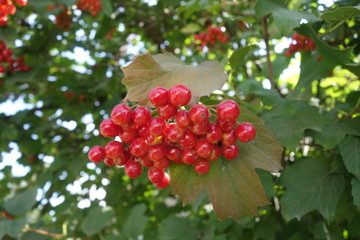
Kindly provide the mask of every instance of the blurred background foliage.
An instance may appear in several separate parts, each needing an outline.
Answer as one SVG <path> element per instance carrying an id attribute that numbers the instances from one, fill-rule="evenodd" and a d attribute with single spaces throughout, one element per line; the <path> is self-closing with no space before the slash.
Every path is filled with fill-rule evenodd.
<path id="1" fill-rule="evenodd" d="M 360 239 L 360 90 L 360 8 L 357 0 L 328 1 L 324 0 L 258 0 L 226 1 L 204 0 L 139 0 L 127 1 L 101 0 L 101 11 L 96 14 L 78 8 L 76 0 L 29 0 L 27 7 L 19 7 L 6 26 L 0 27 L 0 38 L 16 56 L 23 56 L 31 71 L 0 73 L 0 151 L 0 238 L 9 239 L 242 239 Z M 145 176 L 130 180 L 120 168 L 110 168 L 103 164 L 95 165 L 87 160 L 87 152 L 90 146 L 106 144 L 106 139 L 98 137 L 98 126 L 112 108 L 124 98 L 126 90 L 120 81 L 124 75 L 119 68 L 133 61 L 135 56 L 146 53 L 155 53 L 171 52 L 188 64 L 196 65 L 205 60 L 219 60 L 230 77 L 227 82 L 215 95 L 237 100 L 263 119 L 266 125 L 277 137 L 284 147 L 282 174 L 271 174 L 261 170 L 257 172 L 272 204 L 259 208 L 257 217 L 220 221 L 216 219 L 206 194 L 201 194 L 195 202 L 186 206 L 168 189 L 159 191 L 152 186 Z M 295 33 L 311 38 L 315 46 L 312 50 L 287 53 Z M 222 39 L 209 39 L 210 28 L 219 28 Z"/>

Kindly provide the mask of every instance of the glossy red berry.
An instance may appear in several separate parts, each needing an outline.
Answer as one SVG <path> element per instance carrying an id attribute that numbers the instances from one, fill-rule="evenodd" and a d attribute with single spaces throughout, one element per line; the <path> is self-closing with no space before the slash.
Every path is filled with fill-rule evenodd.
<path id="1" fill-rule="evenodd" d="M 88 159 L 93 162 L 96 163 L 98 163 L 104 160 L 106 156 L 106 153 L 104 148 L 100 146 L 96 145 L 89 150 L 88 155 Z"/>
<path id="2" fill-rule="evenodd" d="M 105 145 L 105 151 L 107 156 L 111 158 L 117 158 L 121 157 L 124 151 L 124 147 L 123 147 L 122 143 L 121 143 L 117 141 L 111 141 Z"/>
<path id="3" fill-rule="evenodd" d="M 222 120 L 218 118 L 217 117 L 216 124 L 222 131 L 226 132 L 231 130 L 235 128 L 236 124 L 236 120 L 227 120 L 229 121 Z"/>
<path id="4" fill-rule="evenodd" d="M 125 174 L 131 178 L 136 178 L 141 175 L 142 171 L 142 167 L 140 163 L 135 161 L 129 161 L 125 164 L 124 171 L 125 169 Z"/>
<path id="5" fill-rule="evenodd" d="M 182 148 L 189 149 L 194 148 L 196 144 L 197 140 L 197 136 L 193 133 L 189 131 L 186 131 L 181 139 L 180 138 L 179 144 Z"/>
<path id="6" fill-rule="evenodd" d="M 169 90 L 170 100 L 171 104 L 172 104 L 178 107 L 184 106 L 188 104 L 190 102 L 191 98 L 191 93 L 190 89 L 183 85 L 175 85 Z"/>
<path id="7" fill-rule="evenodd" d="M 19 6 L 23 6 L 27 5 L 28 1 L 29 0 L 15 0 L 16 2 Z"/>
<path id="8" fill-rule="evenodd" d="M 180 162 L 178 161 L 182 159 L 181 158 L 182 150 L 177 146 L 169 146 L 167 149 L 166 154 L 167 158 L 172 161 L 176 162 Z"/>
<path id="9" fill-rule="evenodd" d="M 124 130 L 120 131 L 119 135 L 122 141 L 122 142 L 127 143 L 131 143 L 137 136 L 137 131 L 133 130 L 129 131 L 122 131 Z"/>
<path id="10" fill-rule="evenodd" d="M 166 122 L 163 118 L 159 117 L 155 117 L 151 119 L 150 120 L 148 124 L 149 132 L 149 133 L 154 136 L 159 136 L 163 135 L 166 127 Z"/>
<path id="11" fill-rule="evenodd" d="M 100 125 L 100 132 L 102 136 L 112 138 L 112 137 L 116 137 L 120 132 L 121 127 L 117 125 L 109 118 L 104 120 L 103 120 Z"/>
<path id="12" fill-rule="evenodd" d="M 247 122 L 243 122 L 245 123 L 242 123 L 236 128 L 235 133 L 238 140 L 242 142 L 248 142 L 251 140 L 255 138 L 256 134 L 256 129 L 253 124 Z"/>
<path id="13" fill-rule="evenodd" d="M 140 157 L 140 160 L 141 164 L 145 167 L 149 167 L 147 168 L 154 166 L 154 162 L 147 157 L 149 156 L 142 156 L 144 157 Z"/>
<path id="14" fill-rule="evenodd" d="M 205 159 L 208 161 L 215 161 L 220 157 L 221 153 L 221 147 L 215 145 L 213 150 L 210 155 Z"/>
<path id="15" fill-rule="evenodd" d="M 124 104 L 118 104 L 112 109 L 111 116 L 112 121 L 118 125 L 125 125 L 129 123 L 131 121 L 132 117 L 132 112 L 130 107 Z"/>
<path id="16" fill-rule="evenodd" d="M 157 87 L 153 89 L 150 92 L 148 97 L 150 102 L 155 106 L 162 106 L 166 105 L 169 101 L 169 91 L 166 89 L 162 87 Z"/>
<path id="17" fill-rule="evenodd" d="M 179 110 L 176 115 L 176 120 L 177 124 L 183 128 L 185 128 L 189 127 L 192 123 L 190 119 L 189 112 L 186 110 Z"/>
<path id="18" fill-rule="evenodd" d="M 150 182 L 154 183 L 158 183 L 159 182 L 163 179 L 165 175 L 165 171 L 163 169 L 153 168 L 155 167 L 148 169 L 148 177 L 150 181 Z"/>
<path id="19" fill-rule="evenodd" d="M 230 121 L 232 120 L 233 121 L 237 119 L 240 113 L 240 110 L 238 105 L 235 101 L 231 100 L 225 100 L 218 104 L 217 111 L 218 117 L 223 120 Z"/>
<path id="20" fill-rule="evenodd" d="M 164 158 L 158 161 L 154 162 L 154 166 L 157 168 L 163 169 L 167 168 L 170 164 L 171 162 L 168 158 L 164 157 Z"/>
<path id="21" fill-rule="evenodd" d="M 135 123 L 139 125 L 137 126 L 146 126 L 149 121 L 151 117 L 151 115 L 150 110 L 146 107 L 142 106 L 138 106 L 133 112 L 132 114 L 132 118 L 134 122 Z"/>
<path id="22" fill-rule="evenodd" d="M 9 4 L 7 5 L 6 6 L 6 10 L 9 15 L 11 15 L 15 14 L 16 10 L 16 8 L 13 4 Z"/>
<path id="23" fill-rule="evenodd" d="M 210 125 L 208 121 L 207 120 L 205 121 L 200 124 L 193 124 L 191 127 L 191 131 L 195 134 L 199 136 L 205 135 L 208 131 L 210 127 Z"/>
<path id="24" fill-rule="evenodd" d="M 224 158 L 231 160 L 235 158 L 236 158 L 236 157 L 239 153 L 239 149 L 237 145 L 235 144 L 229 146 L 223 145 L 221 147 L 221 152 Z"/>
<path id="25" fill-rule="evenodd" d="M 157 145 L 153 146 L 149 146 L 148 149 L 147 155 L 150 160 L 154 161 L 158 161 L 165 157 L 166 153 L 166 150 L 164 146 L 162 145 Z"/>
<path id="26" fill-rule="evenodd" d="M 121 166 L 125 165 L 130 159 L 131 158 L 131 154 L 128 149 L 124 149 L 123 154 L 118 158 L 114 158 L 113 160 L 116 165 Z"/>
<path id="27" fill-rule="evenodd" d="M 209 111 L 207 107 L 205 105 L 197 104 L 199 105 L 195 105 L 190 109 L 189 114 L 190 120 L 195 124 L 200 124 L 208 120 L 209 115 Z"/>
<path id="28" fill-rule="evenodd" d="M 167 120 L 175 116 L 178 110 L 178 109 L 175 105 L 171 104 L 168 104 L 158 107 L 158 112 L 159 116 Z"/>
<path id="29" fill-rule="evenodd" d="M 200 140 L 199 138 L 196 144 L 195 149 L 197 153 L 198 156 L 205 158 L 209 156 L 213 150 L 214 149 L 214 145 L 206 140 L 206 138 L 201 138 Z"/>
<path id="30" fill-rule="evenodd" d="M 160 189 L 164 189 L 169 185 L 170 181 L 170 175 L 169 177 L 168 173 L 165 172 L 164 177 L 160 182 L 154 184 L 155 186 L 156 187 Z"/>
<path id="31" fill-rule="evenodd" d="M 195 150 L 193 149 L 187 149 L 183 151 L 181 160 L 183 160 L 181 161 L 187 164 L 192 164 L 196 163 L 196 162 L 199 158 Z"/>
<path id="32" fill-rule="evenodd" d="M 201 174 L 206 174 L 210 169 L 210 163 L 208 161 L 202 160 L 197 162 L 194 165 L 194 167 L 195 171 Z"/>
<path id="33" fill-rule="evenodd" d="M 222 141 L 221 139 L 222 144 L 228 146 L 234 144 L 235 144 L 237 137 L 236 139 L 235 131 L 233 130 L 231 130 L 227 132 L 223 132 L 222 137 Z"/>
<path id="34" fill-rule="evenodd" d="M 169 141 L 174 142 L 174 143 L 179 142 L 182 138 L 185 132 L 186 131 L 182 128 L 176 123 L 171 123 L 167 125 L 165 131 L 165 135 Z"/>
<path id="35" fill-rule="evenodd" d="M 219 142 L 222 138 L 222 132 L 220 128 L 215 124 L 214 123 L 210 123 L 208 132 L 206 133 L 206 137 L 207 141 L 211 143 L 215 143 Z"/>
<path id="36" fill-rule="evenodd" d="M 132 141 L 131 145 L 130 146 L 130 150 L 131 154 L 137 157 L 141 157 L 146 155 L 147 154 L 148 146 L 146 139 L 144 138 L 139 137 Z"/>
<path id="37" fill-rule="evenodd" d="M 104 160 L 104 162 L 107 166 L 112 167 L 116 165 L 116 164 L 113 158 L 111 158 L 107 156 Z"/>

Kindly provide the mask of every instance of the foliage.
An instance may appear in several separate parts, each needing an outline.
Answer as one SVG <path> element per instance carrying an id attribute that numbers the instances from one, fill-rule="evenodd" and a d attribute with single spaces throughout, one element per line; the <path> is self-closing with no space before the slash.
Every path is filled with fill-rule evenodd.
<path id="1" fill-rule="evenodd" d="M 0 27 L 0 40 L 5 41 L 16 57 L 23 56 L 31 71 L 1 74 L 0 102 L 9 104 L 18 101 L 28 103 L 26 108 L 9 114 L 1 113 L 0 152 L 0 239 L 177 239 L 181 236 L 194 239 L 360 239 L 358 224 L 360 220 L 360 126 L 360 46 L 359 42 L 360 16 L 357 0 L 345 0 L 326 5 L 319 1 L 277 1 L 273 0 L 245 1 L 169 1 L 123 1 L 101 0 L 102 7 L 96 16 L 75 8 L 76 0 L 29 0 L 28 5 L 20 8 L 10 18 L 6 26 Z M 158 190 L 150 185 L 145 175 L 132 180 L 124 175 L 123 169 L 89 163 L 86 154 L 90 146 L 106 144 L 106 140 L 98 137 L 98 126 L 114 106 L 126 98 L 137 96 L 131 77 L 131 62 L 147 58 L 144 64 L 153 63 L 159 73 L 169 75 L 177 80 L 183 73 L 199 91 L 198 97 L 209 94 L 212 89 L 219 89 L 208 97 L 201 97 L 202 102 L 213 104 L 227 97 L 239 102 L 242 109 L 240 122 L 249 119 L 257 125 L 261 136 L 256 144 L 243 146 L 243 151 L 235 162 L 217 161 L 217 166 L 201 179 L 184 166 L 171 166 L 171 176 L 177 176 L 170 189 Z M 294 33 L 311 38 L 316 47 L 314 51 L 302 51 L 289 58 L 285 53 Z M 209 26 L 223 30 L 228 40 L 203 47 L 193 36 L 207 33 Z M 56 18 L 65 8 L 71 19 L 70 25 L 57 24 Z M 229 78 L 223 86 L 226 76 L 217 72 L 224 68 Z M 217 65 L 200 64 L 210 60 L 218 60 Z M 138 91 L 143 94 L 150 89 L 142 85 Z M 241 212 L 249 212 L 256 217 L 242 217 Z M 281 157 L 277 140 L 285 148 Z M 164 81 L 157 74 L 153 84 Z M 238 172 L 247 178 L 239 182 Z M 47 9 L 55 3 L 61 7 Z M 257 201 L 257 196 L 263 196 L 265 200 Z M 272 204 L 255 208 L 268 202 Z M 187 205 L 183 206 L 180 196 Z"/>

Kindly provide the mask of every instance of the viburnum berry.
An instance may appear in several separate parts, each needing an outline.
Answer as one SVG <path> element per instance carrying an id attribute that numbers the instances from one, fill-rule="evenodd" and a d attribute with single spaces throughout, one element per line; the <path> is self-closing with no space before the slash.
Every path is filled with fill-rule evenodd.
<path id="1" fill-rule="evenodd" d="M 140 163 L 132 160 L 133 161 L 129 161 L 126 163 L 124 168 L 125 172 L 126 175 L 131 178 L 136 178 L 140 176 L 142 172 L 142 167 Z"/>
<path id="2" fill-rule="evenodd" d="M 104 160 L 106 156 L 106 153 L 104 148 L 100 146 L 96 145 L 89 150 L 88 155 L 88 159 L 93 162 L 96 163 L 98 163 Z"/>
<path id="3" fill-rule="evenodd" d="M 235 144 L 235 143 L 237 139 L 236 134 L 235 136 L 235 131 L 233 130 L 229 130 L 231 131 L 223 132 L 221 141 L 223 145 L 229 146 L 230 145 Z"/>
<path id="4" fill-rule="evenodd" d="M 116 165 L 116 164 L 113 158 L 111 158 L 107 156 L 104 160 L 104 162 L 107 166 L 112 167 Z"/>
<path id="5" fill-rule="evenodd" d="M 154 166 L 154 162 L 152 160 L 151 161 L 147 155 L 144 156 L 139 158 L 141 163 L 144 167 L 150 167 Z"/>
<path id="6" fill-rule="evenodd" d="M 171 87 L 169 91 L 170 99 L 170 103 L 178 107 L 184 106 L 188 104 L 190 102 L 191 98 L 191 93 L 190 89 L 183 85 L 176 85 L 172 87 Z"/>
<path id="7" fill-rule="evenodd" d="M 118 104 L 112 109 L 111 116 L 112 121 L 116 124 L 122 126 L 120 125 L 125 125 L 129 123 L 131 121 L 132 117 L 132 112 L 130 107 L 124 104 Z"/>
<path id="8" fill-rule="evenodd" d="M 130 150 L 131 154 L 137 157 L 141 157 L 146 155 L 147 153 L 148 147 L 147 140 L 144 138 L 139 137 L 132 141 L 132 143 L 130 145 Z"/>
<path id="9" fill-rule="evenodd" d="M 189 149 L 194 148 L 196 144 L 197 140 L 197 136 L 193 133 L 189 131 L 186 131 L 181 139 L 180 138 L 179 144 L 182 148 Z"/>
<path id="10" fill-rule="evenodd" d="M 223 120 L 228 121 L 233 121 L 237 119 L 240 113 L 240 110 L 238 105 L 235 101 L 231 100 L 224 100 L 218 105 L 217 110 L 218 117 Z"/>
<path id="11" fill-rule="evenodd" d="M 207 141 L 206 138 L 201 138 L 200 140 L 199 138 L 196 144 L 195 149 L 197 153 L 198 156 L 205 158 L 209 156 L 213 150 L 214 148 L 213 144 Z"/>
<path id="12" fill-rule="evenodd" d="M 163 169 L 159 169 L 154 167 L 150 168 L 149 167 L 148 173 L 148 177 L 150 181 L 150 182 L 154 183 L 158 183 L 159 182 L 163 180 L 161 179 L 163 179 L 165 175 L 165 171 Z"/>
<path id="13" fill-rule="evenodd" d="M 194 167 L 195 171 L 201 174 L 206 174 L 210 169 L 210 163 L 208 161 L 202 160 L 197 162 L 194 165 Z"/>
<path id="14" fill-rule="evenodd" d="M 190 120 L 195 124 L 200 124 L 208 120 L 209 115 L 209 111 L 207 107 L 206 106 L 201 104 L 196 104 L 198 105 L 195 105 L 190 109 L 189 114 Z"/>
<path id="15" fill-rule="evenodd" d="M 208 161 L 215 161 L 220 157 L 221 153 L 221 148 L 222 147 L 218 146 L 215 145 L 212 152 L 211 153 L 206 159 Z"/>
<path id="16" fill-rule="evenodd" d="M 117 158 L 121 157 L 124 151 L 124 147 L 123 146 L 120 142 L 116 141 L 111 141 L 105 145 L 105 151 L 107 156 L 111 158 Z"/>
<path id="17" fill-rule="evenodd" d="M 157 145 L 153 146 L 149 146 L 148 148 L 147 155 L 150 160 L 154 161 L 158 161 L 165 157 L 166 153 L 166 150 L 164 146 L 162 145 Z"/>
<path id="18" fill-rule="evenodd" d="M 180 159 L 181 161 L 181 156 L 182 152 L 181 148 L 180 148 L 177 146 L 169 146 L 167 149 L 166 153 L 166 157 L 170 160 L 175 162 L 179 162 Z"/>
<path id="19" fill-rule="evenodd" d="M 208 142 L 213 143 L 218 143 L 222 138 L 222 132 L 220 128 L 215 124 L 214 123 L 210 123 L 208 132 L 206 134 L 206 138 Z"/>
<path id="20" fill-rule="evenodd" d="M 186 131 L 182 128 L 176 123 L 171 123 L 167 125 L 165 129 L 165 135 L 169 141 L 174 142 L 174 143 L 179 142 L 182 138 L 185 132 Z"/>
<path id="21" fill-rule="evenodd" d="M 164 189 L 168 186 L 170 182 L 170 178 L 169 174 L 165 172 L 163 179 L 159 182 L 154 184 L 155 186 L 156 187 L 160 189 Z"/>
<path id="22" fill-rule="evenodd" d="M 222 131 L 226 132 L 231 130 L 235 128 L 236 124 L 236 120 L 228 120 L 228 121 L 217 118 L 216 123 L 216 124 Z"/>
<path id="23" fill-rule="evenodd" d="M 120 157 L 116 158 L 113 159 L 114 163 L 119 166 L 123 166 L 124 165 L 130 160 L 132 155 L 131 154 L 128 149 L 124 149 L 123 153 Z"/>
<path id="24" fill-rule="evenodd" d="M 127 143 L 131 143 L 137 136 L 137 132 L 134 130 L 128 131 L 120 130 L 119 137 L 121 138 L 122 142 Z"/>
<path id="25" fill-rule="evenodd" d="M 154 166 L 158 168 L 163 169 L 167 168 L 170 165 L 171 161 L 167 158 L 165 157 L 161 159 L 162 160 L 156 161 L 154 162 Z"/>
<path id="26" fill-rule="evenodd" d="M 195 134 L 199 136 L 205 135 L 208 131 L 210 127 L 210 125 L 207 119 L 206 121 L 205 121 L 200 124 L 193 124 L 190 129 L 191 129 L 191 131 Z"/>
<path id="27" fill-rule="evenodd" d="M 190 119 L 189 112 L 186 110 L 181 110 L 177 112 L 176 117 L 176 123 L 183 128 L 188 128 L 192 123 Z"/>
<path id="28" fill-rule="evenodd" d="M 149 121 L 151 117 L 151 115 L 150 110 L 146 107 L 142 106 L 138 106 L 133 112 L 132 114 L 132 118 L 134 123 L 138 124 L 138 126 L 146 126 Z"/>
<path id="29" fill-rule="evenodd" d="M 177 114 L 178 109 L 175 105 L 171 104 L 165 104 L 167 105 L 159 106 L 158 109 L 158 114 L 163 118 L 166 120 L 167 120 L 171 118 Z"/>
<path id="30" fill-rule="evenodd" d="M 251 140 L 255 138 L 256 134 L 256 129 L 253 125 L 253 124 L 247 122 L 243 122 L 245 123 L 242 123 L 236 128 L 235 133 L 238 140 L 242 142 L 248 142 Z"/>
<path id="31" fill-rule="evenodd" d="M 164 134 L 166 126 L 166 122 L 163 118 L 159 117 L 155 117 L 151 119 L 150 120 L 148 124 L 149 132 L 149 133 L 154 136 L 159 136 Z"/>
<path id="32" fill-rule="evenodd" d="M 239 149 L 237 145 L 235 144 L 229 146 L 223 145 L 221 147 L 221 154 L 222 154 L 224 158 L 231 160 L 235 158 L 236 158 L 236 157 L 239 153 Z"/>
<path id="33" fill-rule="evenodd" d="M 166 88 L 162 87 L 158 87 L 151 90 L 148 97 L 150 102 L 155 106 L 162 106 L 166 105 L 169 101 L 169 92 Z"/>
<path id="34" fill-rule="evenodd" d="M 100 125 L 100 132 L 102 136 L 112 138 L 112 137 L 116 137 L 120 132 L 121 127 L 117 125 L 109 118 L 104 120 L 103 120 Z"/>
<path id="35" fill-rule="evenodd" d="M 193 149 L 185 149 L 182 154 L 182 159 L 181 157 L 182 162 L 183 162 L 187 164 L 192 164 L 196 163 L 196 162 L 198 159 L 199 158 L 195 150 Z"/>

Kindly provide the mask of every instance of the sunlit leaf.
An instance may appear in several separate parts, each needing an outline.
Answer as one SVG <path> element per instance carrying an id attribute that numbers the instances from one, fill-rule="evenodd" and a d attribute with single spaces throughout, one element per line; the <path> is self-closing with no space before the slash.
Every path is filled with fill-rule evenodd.
<path id="1" fill-rule="evenodd" d="M 320 17 L 321 18 L 328 22 L 335 22 L 345 20 L 350 18 L 355 17 L 360 15 L 360 6 L 349 6 L 345 7 L 337 7 L 336 9 L 327 11 L 321 14 Z"/>

